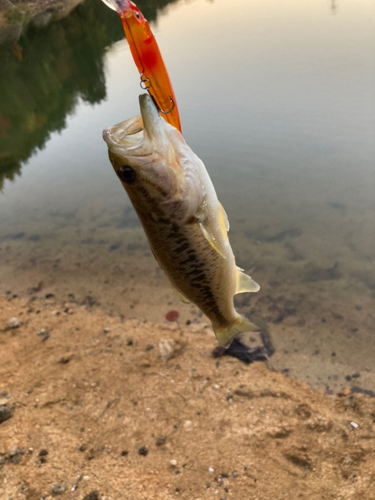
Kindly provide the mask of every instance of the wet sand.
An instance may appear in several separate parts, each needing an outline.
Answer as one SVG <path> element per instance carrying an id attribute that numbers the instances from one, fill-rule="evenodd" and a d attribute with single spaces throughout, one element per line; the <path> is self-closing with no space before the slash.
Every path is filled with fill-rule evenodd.
<path id="1" fill-rule="evenodd" d="M 302 226 L 285 226 L 273 214 L 273 222 L 265 220 L 259 229 L 248 229 L 249 221 L 239 219 L 232 221 L 230 236 L 238 263 L 261 285 L 260 293 L 239 295 L 235 299 L 238 310 L 251 319 L 260 318 L 267 326 L 276 350 L 272 360 L 277 369 L 324 391 L 342 392 L 345 386 L 374 391 L 375 386 L 374 283 L 375 278 L 371 253 L 371 233 L 354 244 L 355 236 L 345 245 L 336 233 L 329 234 L 329 229 L 341 222 L 349 226 L 350 218 L 343 208 L 334 207 L 327 229 L 327 235 L 318 247 L 314 227 L 305 232 Z M 172 309 L 178 310 L 180 324 L 208 321 L 195 306 L 182 304 L 174 294 L 152 255 L 142 229 L 130 207 L 126 207 L 123 216 L 112 219 L 107 212 L 83 211 L 76 213 L 74 218 L 59 218 L 35 220 L 31 232 L 26 225 L 4 229 L 0 244 L 0 294 L 6 297 L 18 296 L 28 300 L 53 295 L 58 304 L 70 302 L 87 306 L 91 311 L 104 313 L 115 318 L 145 320 L 163 324 L 167 312 Z M 351 230 L 355 231 L 354 221 Z"/>

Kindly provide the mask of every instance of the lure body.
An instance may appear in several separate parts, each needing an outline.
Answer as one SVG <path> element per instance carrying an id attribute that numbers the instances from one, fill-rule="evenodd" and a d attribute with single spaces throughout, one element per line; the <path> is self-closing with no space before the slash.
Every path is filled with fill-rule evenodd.
<path id="1" fill-rule="evenodd" d="M 141 77 L 141 86 L 151 94 L 163 116 L 166 121 L 181 131 L 181 127 L 177 103 L 173 89 L 165 64 L 161 55 L 159 47 L 148 23 L 141 12 L 135 4 L 129 0 L 103 0 L 103 2 L 113 10 L 117 11 L 121 18 L 125 35 L 128 41 L 132 55 Z"/>

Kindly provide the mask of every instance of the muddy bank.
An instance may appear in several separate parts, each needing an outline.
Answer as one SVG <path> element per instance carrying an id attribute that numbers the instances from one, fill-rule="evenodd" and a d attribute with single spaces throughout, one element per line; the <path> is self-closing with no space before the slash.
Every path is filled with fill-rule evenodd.
<path id="1" fill-rule="evenodd" d="M 375 399 L 356 394 L 342 397 L 326 395 L 281 373 L 271 372 L 263 362 L 246 365 L 233 358 L 212 359 L 211 352 L 216 343 L 210 329 L 201 324 L 183 326 L 126 320 L 92 313 L 74 303 L 58 304 L 51 299 L 29 301 L 0 298 L 0 381 L 1 407 L 12 414 L 0 424 L 0 497 L 35 500 L 60 492 L 61 498 L 98 499 L 243 499 L 277 500 L 295 498 L 314 500 L 329 499 L 375 499 L 374 480 Z M 170 339 L 178 349 L 165 364 L 161 359 L 159 345 L 160 339 Z M 14 329 L 7 326 L 13 316 L 22 323 Z"/>

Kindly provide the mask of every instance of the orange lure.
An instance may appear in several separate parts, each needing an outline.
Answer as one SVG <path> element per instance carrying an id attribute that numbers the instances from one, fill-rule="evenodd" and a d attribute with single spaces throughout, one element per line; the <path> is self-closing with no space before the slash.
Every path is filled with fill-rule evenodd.
<path id="1" fill-rule="evenodd" d="M 129 0 L 103 0 L 103 2 L 113 10 L 117 11 L 121 18 L 125 34 L 129 44 L 133 58 L 136 64 L 141 77 L 141 86 L 149 92 L 156 102 L 159 109 L 166 121 L 181 131 L 181 125 L 175 95 L 161 54 L 155 38 L 147 21 L 134 3 Z"/>

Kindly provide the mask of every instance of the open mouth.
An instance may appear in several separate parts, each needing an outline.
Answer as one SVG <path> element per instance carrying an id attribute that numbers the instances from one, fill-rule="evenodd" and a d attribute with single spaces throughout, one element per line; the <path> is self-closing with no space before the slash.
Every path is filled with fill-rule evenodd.
<path id="1" fill-rule="evenodd" d="M 132 118 L 108 128 L 103 131 L 103 138 L 109 148 L 120 148 L 127 152 L 131 153 L 133 149 L 137 149 L 144 142 L 143 124 L 141 114 L 139 116 Z"/>

